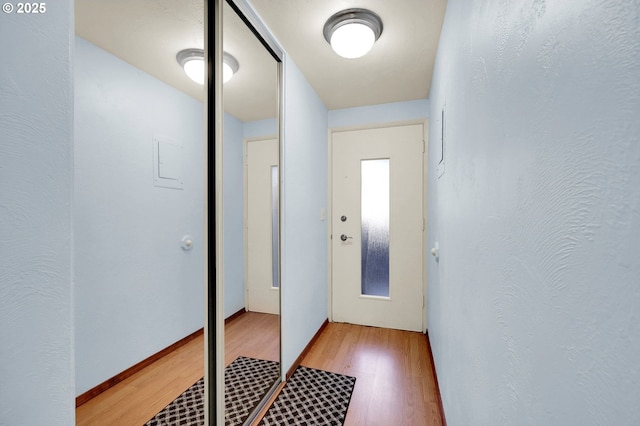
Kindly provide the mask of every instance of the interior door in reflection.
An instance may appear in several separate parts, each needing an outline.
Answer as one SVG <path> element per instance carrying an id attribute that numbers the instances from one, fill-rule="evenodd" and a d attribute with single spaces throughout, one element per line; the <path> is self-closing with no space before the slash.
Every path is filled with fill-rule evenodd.
<path id="1" fill-rule="evenodd" d="M 247 305 L 247 311 L 279 314 L 279 244 L 278 240 L 279 232 L 279 190 L 278 143 L 277 139 L 247 141 L 247 153 L 246 157 L 247 177 Z"/>

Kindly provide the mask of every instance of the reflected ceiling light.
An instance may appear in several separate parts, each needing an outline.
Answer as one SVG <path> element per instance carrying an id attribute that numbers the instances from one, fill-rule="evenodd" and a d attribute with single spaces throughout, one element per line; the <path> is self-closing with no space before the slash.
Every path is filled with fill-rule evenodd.
<path id="1" fill-rule="evenodd" d="M 203 85 L 205 78 L 205 74 L 204 51 L 201 49 L 186 49 L 179 52 L 176 56 L 177 61 L 183 68 L 188 77 L 197 83 Z"/>
<path id="2" fill-rule="evenodd" d="M 330 17 L 325 24 L 323 30 L 324 37 L 338 55 L 347 58 L 357 58 L 363 56 L 372 48 L 374 43 L 381 35 L 383 28 L 382 22 L 379 16 L 373 12 L 366 9 L 356 8 L 351 8 L 339 12 Z"/>
<path id="3" fill-rule="evenodd" d="M 237 60 L 230 54 L 226 52 L 223 52 L 223 83 L 228 82 L 239 69 L 239 64 Z"/>

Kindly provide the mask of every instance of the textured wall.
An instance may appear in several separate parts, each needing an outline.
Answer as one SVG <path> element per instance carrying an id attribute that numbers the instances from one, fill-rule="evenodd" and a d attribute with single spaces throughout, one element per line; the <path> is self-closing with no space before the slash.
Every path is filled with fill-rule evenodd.
<path id="1" fill-rule="evenodd" d="M 2 13 L 0 17 L 0 50 L 2 57 L 0 70 L 0 425 L 70 425 L 74 423 L 73 320 L 71 256 L 71 200 L 73 176 L 73 91 L 71 66 L 73 2 L 61 0 L 49 5 L 46 14 L 36 15 Z"/>
<path id="2" fill-rule="evenodd" d="M 283 237 L 281 242 L 282 258 L 282 284 L 281 305 L 283 369 L 287 371 L 327 317 L 327 222 L 319 220 L 321 209 L 327 206 L 327 110 L 293 61 L 287 57 L 284 64 L 284 104 L 283 161 L 282 170 L 284 182 L 282 193 L 283 210 L 281 214 Z"/>
<path id="3" fill-rule="evenodd" d="M 76 298 L 76 392 L 80 394 L 191 333 L 203 327 L 204 262 L 203 247 L 203 107 L 201 103 L 157 80 L 80 38 L 76 38 L 75 65 L 75 122 L 74 263 Z M 152 138 L 155 134 L 182 144 L 183 190 L 154 187 Z M 194 244 L 192 250 L 186 253 L 181 247 L 181 238 L 191 234 Z"/>
<path id="4" fill-rule="evenodd" d="M 448 425 L 640 425 L 640 370 L 637 363 L 640 350 L 640 257 L 640 3 L 634 0 L 569 2 L 525 0 L 507 2 L 449 1 L 440 43 L 430 99 L 431 114 L 429 196 L 429 243 L 440 242 L 440 263 L 429 256 L 429 329 Z M 440 110 L 446 104 L 445 173 L 438 179 L 436 162 L 440 157 Z"/>

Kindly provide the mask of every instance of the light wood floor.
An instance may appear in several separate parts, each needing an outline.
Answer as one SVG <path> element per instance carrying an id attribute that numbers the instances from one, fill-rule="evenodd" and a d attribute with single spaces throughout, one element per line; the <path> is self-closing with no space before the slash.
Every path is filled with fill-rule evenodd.
<path id="1" fill-rule="evenodd" d="M 204 337 L 198 337 L 180 348 L 94 398 L 76 409 L 76 425 L 97 426 L 138 426 L 143 425 L 204 375 Z M 279 316 L 248 312 L 229 322 L 225 327 L 225 367 L 241 355 L 260 359 L 279 360 Z"/>
<path id="2" fill-rule="evenodd" d="M 301 364 L 308 367 L 315 368 L 356 377 L 356 382 L 344 426 L 357 425 L 409 425 L 413 426 L 428 425 L 442 425 L 437 387 L 432 372 L 431 361 L 426 338 L 422 333 L 410 332 L 337 323 L 330 323 L 320 336 Z"/>
<path id="3" fill-rule="evenodd" d="M 301 363 L 306 366 L 351 375 L 357 378 L 345 425 L 441 425 L 438 398 L 425 336 L 421 334 L 369 327 L 331 323 L 325 329 Z M 197 338 L 160 360 L 76 409 L 77 425 L 126 425 L 141 426 L 196 381 L 203 376 L 204 343 L 202 338 Z M 225 360 L 226 366 L 240 355 L 277 361 L 279 354 L 278 317 L 264 314 L 246 313 L 225 326 Z"/>
<path id="4" fill-rule="evenodd" d="M 129 426 L 138 426 L 143 425 L 157 413 L 204 375 L 204 347 L 203 338 L 199 337 L 190 342 L 82 405 L 76 409 L 76 425 L 112 426 L 116 425 Z"/>
<path id="5" fill-rule="evenodd" d="M 242 356 L 275 361 L 279 361 L 280 355 L 280 328 L 278 315 L 264 314 L 252 312 L 246 312 L 239 317 L 229 322 L 225 327 L 225 367 L 234 361 L 238 356 Z"/>

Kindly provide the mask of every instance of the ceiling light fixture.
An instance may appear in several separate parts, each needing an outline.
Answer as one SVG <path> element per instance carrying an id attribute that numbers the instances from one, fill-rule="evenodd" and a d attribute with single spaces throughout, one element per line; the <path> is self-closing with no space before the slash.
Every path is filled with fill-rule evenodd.
<path id="1" fill-rule="evenodd" d="M 237 60 L 230 54 L 226 52 L 223 52 L 223 83 L 228 82 L 239 69 L 239 64 Z"/>
<path id="2" fill-rule="evenodd" d="M 383 27 L 381 18 L 376 14 L 370 10 L 358 8 L 351 8 L 339 12 L 330 17 L 325 24 L 323 30 L 324 37 L 338 55 L 347 58 L 357 58 L 363 56 L 372 48 L 374 43 L 381 35 Z"/>
<path id="3" fill-rule="evenodd" d="M 187 76 L 197 83 L 202 85 L 204 84 L 205 76 L 204 51 L 201 49 L 185 49 L 177 53 L 176 58 L 177 62 L 182 66 Z"/>

